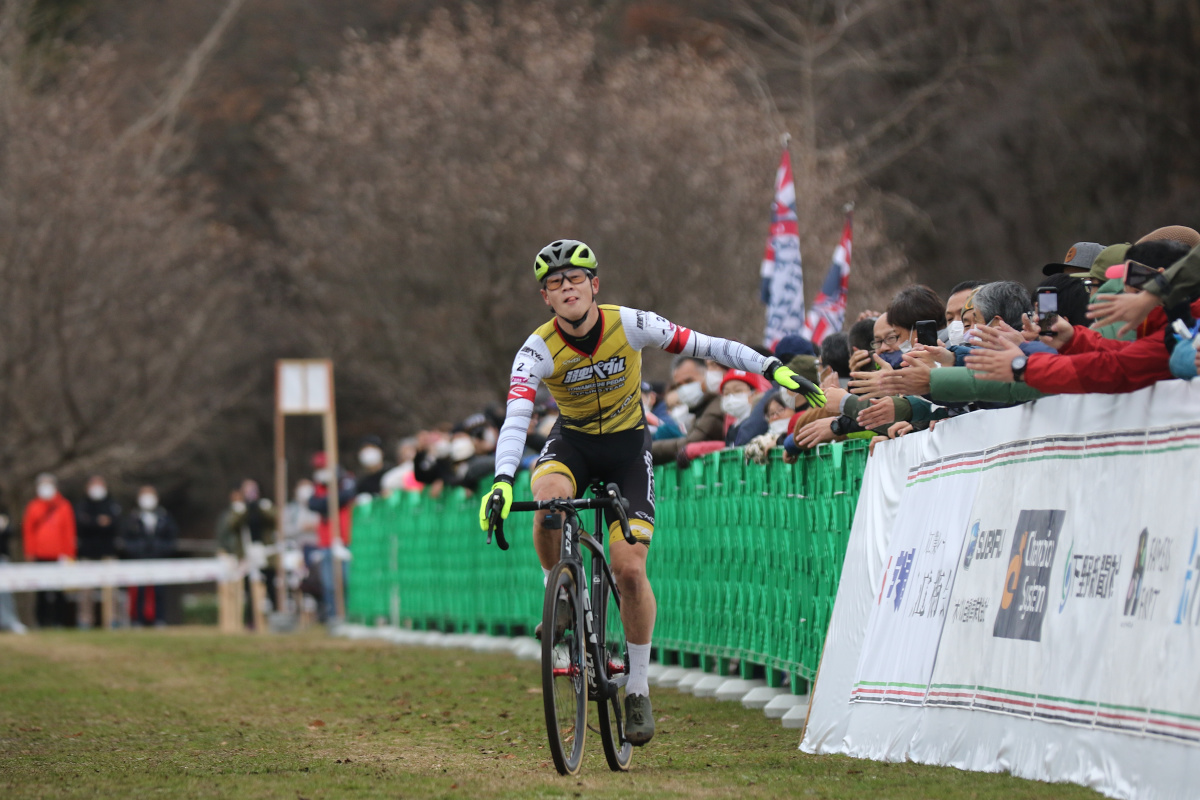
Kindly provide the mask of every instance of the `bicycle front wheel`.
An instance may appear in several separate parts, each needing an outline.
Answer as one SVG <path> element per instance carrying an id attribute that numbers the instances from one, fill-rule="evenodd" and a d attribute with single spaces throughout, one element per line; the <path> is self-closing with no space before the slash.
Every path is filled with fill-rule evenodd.
<path id="1" fill-rule="evenodd" d="M 587 682 L 583 617 L 577 595 L 576 566 L 561 562 L 551 570 L 548 576 L 543 615 L 542 636 L 542 669 L 544 710 L 550 751 L 557 770 L 562 775 L 576 775 L 580 769 L 587 726 Z"/>
<path id="2" fill-rule="evenodd" d="M 628 656 L 618 600 L 599 564 L 594 564 L 594 570 L 600 568 L 601 577 L 593 599 L 594 613 L 597 617 L 596 628 L 600 645 L 601 669 L 615 690 L 611 697 L 597 697 L 597 719 L 605 757 L 610 769 L 614 771 L 627 771 L 631 762 L 632 746 L 625 738 L 624 701 L 628 676 Z"/>

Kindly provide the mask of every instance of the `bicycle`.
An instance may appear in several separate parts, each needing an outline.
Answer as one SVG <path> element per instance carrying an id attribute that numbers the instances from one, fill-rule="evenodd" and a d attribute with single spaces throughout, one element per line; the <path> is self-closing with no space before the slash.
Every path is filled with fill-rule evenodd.
<path id="1" fill-rule="evenodd" d="M 510 512 L 540 511 L 561 512 L 562 535 L 559 562 L 550 570 L 547 580 L 541 627 L 543 700 L 549 745 L 555 767 L 561 775 L 576 775 L 580 771 L 587 726 L 587 707 L 589 700 L 597 703 L 598 731 L 609 768 L 614 771 L 628 771 L 633 749 L 625 734 L 623 705 L 628 674 L 628 658 L 620 611 L 620 596 L 601 544 L 581 528 L 578 511 L 595 508 L 596 530 L 605 530 L 602 511 L 609 509 L 616 511 L 624 538 L 633 545 L 639 543 L 629 529 L 626 501 L 615 484 L 594 483 L 590 486 L 594 498 L 513 502 Z M 503 519 L 489 520 L 487 543 L 495 532 L 497 545 L 504 551 L 509 547 L 503 533 Z M 581 546 L 590 552 L 590 593 L 583 590 L 587 583 Z"/>

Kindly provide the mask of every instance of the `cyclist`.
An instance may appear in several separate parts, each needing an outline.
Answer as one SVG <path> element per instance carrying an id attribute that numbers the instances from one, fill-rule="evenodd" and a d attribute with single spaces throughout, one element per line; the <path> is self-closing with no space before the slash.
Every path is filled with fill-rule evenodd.
<path id="1" fill-rule="evenodd" d="M 655 733 L 647 677 L 656 602 L 646 574 L 647 555 L 654 528 L 653 466 L 649 449 L 651 438 L 641 402 L 641 350 L 649 345 L 671 353 L 714 360 L 729 367 L 760 374 L 804 395 L 812 406 L 824 406 L 823 391 L 772 357 L 767 358 L 741 343 L 708 336 L 675 324 L 654 313 L 621 306 L 598 304 L 597 258 L 588 244 L 564 238 L 547 245 L 535 256 L 534 273 L 544 301 L 555 316 L 530 335 L 518 352 L 512 366 L 506 417 L 497 440 L 495 484 L 482 501 L 479 524 L 486 530 L 490 518 L 508 516 L 512 501 L 512 482 L 521 457 L 537 388 L 543 382 L 557 402 L 560 414 L 531 472 L 532 491 L 536 501 L 575 497 L 595 479 L 616 483 L 629 503 L 629 525 L 642 547 L 626 543 L 615 515 L 607 515 L 610 561 L 622 600 L 621 611 L 628 651 L 629 670 L 625 702 L 627 739 L 634 745 L 645 745 Z M 554 566 L 560 553 L 561 514 L 536 515 L 532 538 L 545 575 Z"/>

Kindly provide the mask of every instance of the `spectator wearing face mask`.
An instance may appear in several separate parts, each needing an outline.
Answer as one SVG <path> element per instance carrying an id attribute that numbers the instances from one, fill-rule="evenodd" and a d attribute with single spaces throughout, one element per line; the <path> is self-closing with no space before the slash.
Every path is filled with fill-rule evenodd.
<path id="1" fill-rule="evenodd" d="M 363 438 L 358 451 L 358 461 L 361 469 L 357 477 L 354 491 L 359 500 L 368 500 L 373 497 L 381 494 L 383 478 L 390 465 L 385 464 L 383 441 L 379 436 L 370 435 Z"/>
<path id="2" fill-rule="evenodd" d="M 729 369 L 725 374 L 720 385 L 721 397 L 721 408 L 727 417 L 726 421 L 725 445 L 731 447 L 737 438 L 739 429 L 750 417 L 756 403 L 762 394 L 770 388 L 769 382 L 761 376 L 741 370 Z"/>
<path id="3" fill-rule="evenodd" d="M 77 551 L 77 537 L 74 511 L 68 501 L 59 493 L 57 480 L 53 474 L 43 473 L 36 478 L 36 496 L 26 507 L 23 519 L 23 537 L 25 560 L 35 562 L 50 562 L 75 559 Z M 57 590 L 37 592 L 35 607 L 38 627 L 71 626 L 75 621 L 65 594 Z"/>
<path id="4" fill-rule="evenodd" d="M 685 356 L 677 356 L 672 365 L 672 387 L 679 402 L 688 411 L 681 413 L 672 408 L 672 417 L 687 423 L 685 436 L 673 439 L 662 439 L 651 442 L 651 450 L 654 464 L 677 462 L 680 455 L 688 445 L 699 442 L 724 442 L 725 432 L 725 415 L 721 408 L 721 401 L 719 396 L 720 380 L 716 380 L 714 390 L 710 392 L 707 388 L 712 382 L 704 360 Z"/>
<path id="5" fill-rule="evenodd" d="M 175 520 L 159 503 L 157 491 L 153 486 L 145 485 L 140 488 L 137 497 L 137 507 L 126 514 L 122 521 L 118 548 L 127 559 L 147 559 L 166 558 L 174 555 L 179 532 Z M 161 587 L 151 586 L 129 588 L 129 607 L 131 624 L 135 626 L 150 625 L 162 626 L 166 624 L 164 596 Z"/>
<path id="6" fill-rule="evenodd" d="M 77 534 L 78 556 L 79 560 L 98 560 L 116 557 L 121 507 L 110 494 L 105 480 L 102 476 L 94 475 L 87 482 L 84 498 L 77 503 L 75 508 Z M 92 589 L 79 592 L 78 609 L 78 623 L 80 628 L 86 629 L 92 627 L 95 619 L 95 606 L 99 599 L 99 591 Z"/>

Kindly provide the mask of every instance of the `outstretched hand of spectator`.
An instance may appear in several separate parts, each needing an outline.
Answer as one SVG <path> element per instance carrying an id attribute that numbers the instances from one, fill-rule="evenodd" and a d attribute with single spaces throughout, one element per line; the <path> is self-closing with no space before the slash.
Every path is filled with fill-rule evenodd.
<path id="1" fill-rule="evenodd" d="M 870 399 L 871 398 L 887 396 L 886 392 L 881 389 L 881 378 L 894 370 L 891 366 L 874 353 L 871 357 L 879 369 L 873 371 L 851 372 L 850 391 L 857 395 Z"/>
<path id="2" fill-rule="evenodd" d="M 806 425 L 800 430 L 793 433 L 793 438 L 796 445 L 805 449 L 811 449 L 822 443 L 833 442 L 836 438 L 831 429 L 834 417 L 817 420 Z"/>
<path id="3" fill-rule="evenodd" d="M 1088 317 L 1093 320 L 1093 327 L 1097 328 L 1120 322 L 1125 323 L 1118 332 L 1118 336 L 1122 336 L 1133 331 L 1161 301 L 1157 296 L 1145 291 L 1112 295 L 1096 295 L 1093 299 L 1093 303 L 1088 306 Z"/>
<path id="4" fill-rule="evenodd" d="M 1058 315 L 1050 327 L 1051 334 L 1039 334 L 1038 341 L 1056 349 L 1060 352 L 1067 347 L 1074 335 L 1074 326 L 1064 318 Z"/>
<path id="5" fill-rule="evenodd" d="M 1022 335 L 1024 340 L 1028 342 L 1037 341 L 1040 335 L 1040 327 L 1035 316 L 1023 313 L 1022 316 Z"/>
<path id="6" fill-rule="evenodd" d="M 849 359 L 849 365 L 851 372 L 867 370 L 871 363 L 871 351 L 859 349 L 853 349 Z"/>
<path id="7" fill-rule="evenodd" d="M 870 310 L 863 310 L 858 316 L 856 321 L 861 321 L 865 319 L 875 319 L 881 316 L 881 313 L 876 311 Z"/>
<path id="8" fill-rule="evenodd" d="M 899 421 L 889 426 L 887 436 L 892 439 L 898 438 L 914 430 L 913 424 L 908 421 Z"/>
<path id="9" fill-rule="evenodd" d="M 976 377 L 980 379 L 1007 382 L 1013 382 L 1012 363 L 1013 359 L 1023 354 L 1019 347 L 1013 343 L 1000 332 L 990 328 L 981 328 L 979 332 L 981 347 L 973 349 L 965 360 L 966 366 L 975 372 Z"/>
<path id="10" fill-rule="evenodd" d="M 859 425 L 867 429 L 876 429 L 895 422 L 895 405 L 891 397 L 872 400 L 870 406 L 859 413 L 857 419 Z M 905 370 L 896 371 L 897 375 Z"/>
<path id="11" fill-rule="evenodd" d="M 1023 332 L 1014 328 L 998 316 L 995 316 L 989 326 L 984 326 L 989 330 L 996 332 L 1012 343 L 1019 346 L 1023 342 L 1027 340 Z M 1024 327 L 1026 315 L 1023 314 L 1022 322 Z"/>

